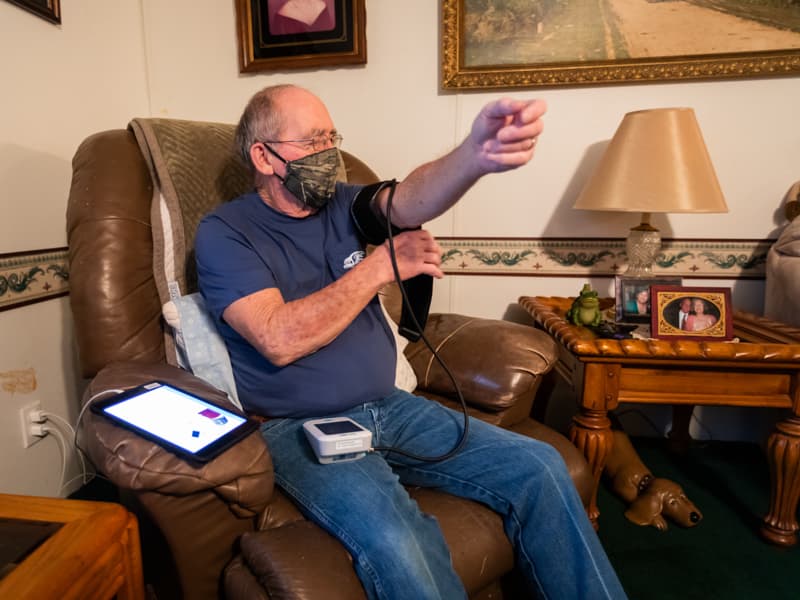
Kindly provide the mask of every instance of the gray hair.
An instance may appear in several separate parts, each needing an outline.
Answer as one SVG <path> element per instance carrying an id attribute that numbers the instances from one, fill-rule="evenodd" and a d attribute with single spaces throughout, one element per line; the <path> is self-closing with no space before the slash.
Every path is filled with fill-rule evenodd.
<path id="1" fill-rule="evenodd" d="M 256 93 L 250 100 L 246 106 L 236 128 L 235 135 L 235 149 L 246 166 L 254 170 L 250 155 L 250 149 L 255 142 L 279 137 L 283 124 L 283 117 L 276 108 L 276 99 L 282 91 L 288 88 L 297 87 L 290 84 L 281 84 L 267 87 Z"/>

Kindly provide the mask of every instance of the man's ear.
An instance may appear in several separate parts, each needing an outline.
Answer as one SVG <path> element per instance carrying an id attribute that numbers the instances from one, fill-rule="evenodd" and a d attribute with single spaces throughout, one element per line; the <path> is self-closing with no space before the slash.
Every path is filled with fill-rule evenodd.
<path id="1" fill-rule="evenodd" d="M 250 159 L 256 171 L 263 175 L 270 175 L 274 174 L 274 169 L 271 163 L 272 158 L 263 143 L 254 143 L 250 148 Z"/>

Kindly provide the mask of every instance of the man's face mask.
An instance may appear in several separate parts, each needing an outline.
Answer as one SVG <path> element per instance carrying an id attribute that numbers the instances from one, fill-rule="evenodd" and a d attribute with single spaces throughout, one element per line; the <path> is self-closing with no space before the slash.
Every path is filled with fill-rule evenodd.
<path id="1" fill-rule="evenodd" d="M 286 175 L 282 178 L 277 175 L 284 185 L 292 194 L 306 205 L 314 209 L 322 209 L 333 196 L 336 180 L 345 180 L 345 172 L 343 160 L 338 148 L 329 148 L 294 160 L 288 161 L 268 145 L 264 144 L 268 150 L 286 165 Z"/>

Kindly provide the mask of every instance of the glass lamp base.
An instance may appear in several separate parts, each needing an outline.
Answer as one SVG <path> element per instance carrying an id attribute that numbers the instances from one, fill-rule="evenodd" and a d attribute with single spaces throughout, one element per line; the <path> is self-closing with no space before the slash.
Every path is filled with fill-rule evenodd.
<path id="1" fill-rule="evenodd" d="M 633 277 L 651 278 L 653 274 L 653 264 L 657 255 L 661 248 L 660 231 L 647 223 L 643 223 L 637 227 L 631 229 L 626 241 L 626 251 L 628 259 L 628 266 L 625 277 Z"/>

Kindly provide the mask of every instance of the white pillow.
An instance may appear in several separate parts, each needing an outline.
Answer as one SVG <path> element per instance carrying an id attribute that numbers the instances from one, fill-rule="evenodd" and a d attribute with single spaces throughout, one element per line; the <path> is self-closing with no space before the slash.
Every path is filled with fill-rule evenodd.
<path id="1" fill-rule="evenodd" d="M 399 334 L 398 327 L 387 311 L 382 302 L 380 303 L 386 320 L 394 336 L 397 350 L 395 387 L 410 393 L 416 389 L 418 381 L 415 373 L 404 353 L 404 349 L 408 345 L 409 340 Z"/>
<path id="2" fill-rule="evenodd" d="M 162 306 L 162 313 L 166 321 L 172 328 L 179 366 L 191 372 L 217 388 L 226 392 L 233 403 L 241 409 L 228 352 L 224 342 L 216 327 L 199 291 L 189 295 L 176 297 Z"/>

